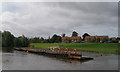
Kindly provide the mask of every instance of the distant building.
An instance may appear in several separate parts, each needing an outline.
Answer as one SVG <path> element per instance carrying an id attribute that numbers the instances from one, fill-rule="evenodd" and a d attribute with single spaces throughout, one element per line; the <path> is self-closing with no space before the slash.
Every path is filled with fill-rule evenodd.
<path id="1" fill-rule="evenodd" d="M 117 37 L 112 37 L 110 38 L 109 39 L 109 43 L 119 43 L 119 39 L 115 38 Z"/>
<path id="2" fill-rule="evenodd" d="M 116 39 L 116 37 L 113 37 L 109 38 L 110 40 L 115 41 Z"/>
<path id="3" fill-rule="evenodd" d="M 100 42 L 102 42 L 102 39 L 105 37 L 109 39 L 109 37 L 107 36 L 86 36 L 85 39 L 86 43 L 90 37 L 92 39 L 96 39 L 100 38 Z"/>
<path id="4" fill-rule="evenodd" d="M 78 37 L 62 37 L 62 43 L 70 43 L 81 42 L 81 40 L 82 40 L 80 36 L 76 36 Z"/>

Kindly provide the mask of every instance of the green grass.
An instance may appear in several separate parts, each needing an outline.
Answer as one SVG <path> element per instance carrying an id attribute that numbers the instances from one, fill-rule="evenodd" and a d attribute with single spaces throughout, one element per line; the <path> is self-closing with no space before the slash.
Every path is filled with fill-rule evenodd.
<path id="1" fill-rule="evenodd" d="M 59 43 L 32 43 L 29 45 L 34 45 L 34 48 L 39 49 L 43 48 L 52 47 L 59 46 Z"/>
<path id="2" fill-rule="evenodd" d="M 118 51 L 118 45 L 120 45 L 120 44 L 116 43 L 32 43 L 29 45 L 34 45 L 34 48 L 39 49 L 43 48 L 52 47 L 58 46 L 62 48 L 60 49 L 63 49 L 68 48 L 71 52 L 73 49 L 77 49 L 78 52 L 80 49 L 84 51 L 94 52 L 108 54 L 118 54 L 117 51 Z M 120 54 L 119 52 L 119 56 Z"/>

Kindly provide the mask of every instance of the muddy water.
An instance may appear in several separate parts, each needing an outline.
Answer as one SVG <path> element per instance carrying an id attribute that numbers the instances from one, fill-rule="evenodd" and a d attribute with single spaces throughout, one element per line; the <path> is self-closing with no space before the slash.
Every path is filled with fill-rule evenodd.
<path id="1" fill-rule="evenodd" d="M 19 51 L 15 51 L 11 50 L 13 51 L 7 50 L 9 51 L 4 51 L 2 54 L 3 58 L 2 56 L 2 69 L 5 70 L 118 70 L 118 55 L 104 55 L 106 54 L 102 55 L 97 53 L 83 52 L 84 57 L 85 56 L 89 56 L 94 58 L 94 60 L 85 61 L 81 61 L 71 60 L 59 58 L 51 57 L 40 55 L 35 55 L 37 54 L 28 53 Z"/>

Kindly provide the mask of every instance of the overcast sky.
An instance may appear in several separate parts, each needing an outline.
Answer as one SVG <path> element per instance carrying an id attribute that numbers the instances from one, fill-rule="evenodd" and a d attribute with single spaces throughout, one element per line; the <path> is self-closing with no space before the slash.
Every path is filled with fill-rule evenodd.
<path id="1" fill-rule="evenodd" d="M 85 33 L 87 32 L 88 33 L 91 35 L 108 35 L 111 37 L 117 37 L 118 35 L 118 3 L 116 2 L 94 2 L 54 2 L 19 2 L 21 3 L 13 2 L 2 3 L 2 13 L 0 13 L 0 15 L 2 18 L 2 28 L 3 32 L 5 30 L 9 31 L 16 36 L 24 35 L 28 37 L 36 37 L 34 36 L 47 38 L 52 35 L 55 34 L 61 35 L 63 33 L 64 33 L 68 36 L 71 36 L 71 33 L 74 31 L 78 32 L 79 36 L 81 36 Z"/>

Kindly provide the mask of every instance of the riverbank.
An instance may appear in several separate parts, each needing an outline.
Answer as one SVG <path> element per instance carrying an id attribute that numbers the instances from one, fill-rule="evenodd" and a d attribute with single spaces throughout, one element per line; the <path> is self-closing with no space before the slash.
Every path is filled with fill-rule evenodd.
<path id="1" fill-rule="evenodd" d="M 119 43 L 33 43 L 29 44 L 34 46 L 34 49 L 41 49 L 51 47 L 59 47 L 63 50 L 66 48 L 68 48 L 71 52 L 74 48 L 78 50 L 76 51 L 81 51 L 79 50 L 85 51 L 94 52 L 106 54 L 119 54 L 120 56 L 120 53 L 118 53 L 118 45 L 120 45 Z"/>

